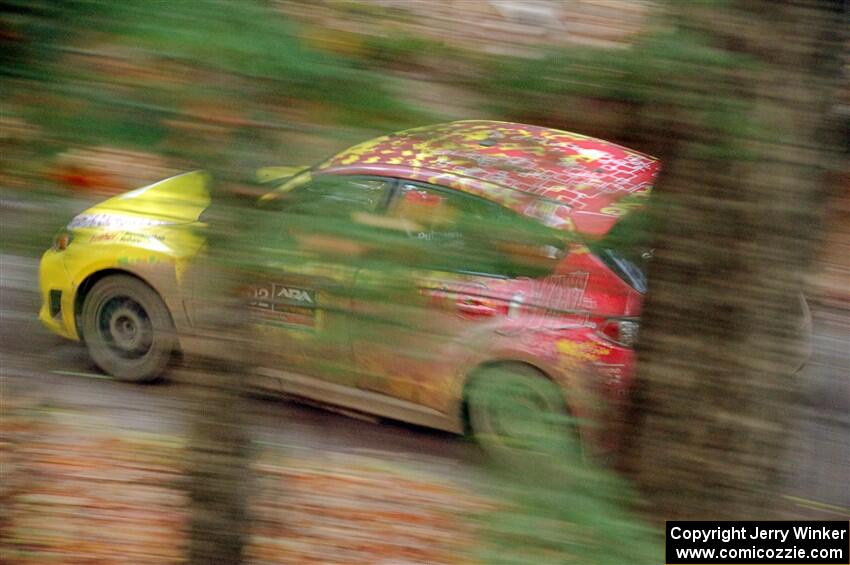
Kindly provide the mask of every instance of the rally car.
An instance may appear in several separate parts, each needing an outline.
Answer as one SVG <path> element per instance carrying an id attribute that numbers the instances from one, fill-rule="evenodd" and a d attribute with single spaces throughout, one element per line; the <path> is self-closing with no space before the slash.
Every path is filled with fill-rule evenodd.
<path id="1" fill-rule="evenodd" d="M 366 141 L 309 168 L 269 168 L 259 172 L 269 190 L 256 202 L 273 226 L 255 237 L 257 261 L 249 270 L 250 295 L 245 301 L 258 344 L 257 374 L 267 388 L 351 409 L 455 432 L 469 431 L 502 444 L 511 442 L 537 414 L 568 413 L 583 420 L 614 422 L 625 401 L 635 361 L 633 346 L 646 285 L 645 266 L 651 249 L 630 242 L 629 220 L 639 216 L 660 166 L 657 159 L 606 141 L 537 126 L 491 121 L 461 121 L 407 130 Z M 208 247 L 205 212 L 210 204 L 210 174 L 196 170 L 110 199 L 74 217 L 40 260 L 41 319 L 48 328 L 69 339 L 84 341 L 95 364 L 118 380 L 145 381 L 159 377 L 205 315 L 195 264 Z M 610 426 L 582 426 L 581 435 L 610 437 Z"/>

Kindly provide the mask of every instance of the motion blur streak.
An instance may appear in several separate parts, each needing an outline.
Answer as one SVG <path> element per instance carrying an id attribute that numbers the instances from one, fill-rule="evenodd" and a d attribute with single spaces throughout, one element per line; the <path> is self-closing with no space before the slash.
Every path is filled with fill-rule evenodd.
<path id="1" fill-rule="evenodd" d="M 7 563 L 398 563 L 661 563 L 660 523 L 667 519 L 773 519 L 850 517 L 850 316 L 849 19 L 847 2 L 610 2 L 603 0 L 403 0 L 89 1 L 0 0 L 0 314 L 0 561 Z"/>

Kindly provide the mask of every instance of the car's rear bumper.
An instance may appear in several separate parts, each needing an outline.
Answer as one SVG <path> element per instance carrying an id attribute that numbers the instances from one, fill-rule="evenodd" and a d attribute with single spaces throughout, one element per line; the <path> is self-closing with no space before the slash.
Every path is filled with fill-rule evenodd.
<path id="1" fill-rule="evenodd" d="M 46 328 L 63 337 L 74 340 L 80 340 L 76 330 L 74 300 L 74 287 L 65 267 L 61 253 L 50 249 L 44 253 L 40 262 L 39 271 L 39 279 L 41 302 L 39 318 Z"/>

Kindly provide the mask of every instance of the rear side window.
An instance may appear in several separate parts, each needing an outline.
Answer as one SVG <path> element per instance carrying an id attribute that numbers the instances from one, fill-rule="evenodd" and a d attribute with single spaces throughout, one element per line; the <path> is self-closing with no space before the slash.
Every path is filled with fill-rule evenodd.
<path id="1" fill-rule="evenodd" d="M 502 209 L 497 205 L 456 192 L 412 183 L 402 183 L 389 206 L 388 215 L 408 222 L 410 226 L 409 235 L 419 241 L 437 246 L 441 245 L 475 243 L 466 240 L 477 236 L 477 224 L 488 221 L 497 222 L 502 216 Z"/>
<path id="2" fill-rule="evenodd" d="M 402 222 L 408 238 L 419 250 L 419 260 L 434 268 L 506 276 L 532 275 L 527 259 L 533 258 L 535 264 L 550 258 L 554 260 L 564 243 L 561 233 L 488 200 L 454 190 L 420 183 L 401 181 L 387 209 L 387 215 Z"/>

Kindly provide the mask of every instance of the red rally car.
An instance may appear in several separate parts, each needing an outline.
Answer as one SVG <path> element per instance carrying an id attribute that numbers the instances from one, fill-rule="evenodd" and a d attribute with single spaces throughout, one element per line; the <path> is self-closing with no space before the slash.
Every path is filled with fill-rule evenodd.
<path id="1" fill-rule="evenodd" d="M 632 239 L 627 228 L 645 204 L 660 166 L 657 159 L 606 141 L 538 126 L 490 121 L 460 121 L 403 131 L 358 144 L 309 169 L 265 169 L 270 190 L 260 201 L 274 219 L 271 231 L 257 236 L 257 266 L 252 269 L 250 309 L 256 334 L 258 371 L 264 387 L 364 412 L 457 432 L 470 430 L 487 445 L 504 446 L 523 441 L 529 423 L 551 413 L 568 413 L 580 421 L 606 424 L 577 427 L 585 445 L 608 445 L 625 401 L 635 363 L 634 345 L 646 282 L 644 266 L 651 250 Z M 99 205 L 96 212 L 75 217 L 62 244 L 47 253 L 42 264 L 43 321 L 67 337 L 84 339 L 97 365 L 120 379 L 143 380 L 159 376 L 171 356 L 205 320 L 195 263 L 206 244 L 183 234 L 205 223 L 207 174 L 189 173 Z M 180 215 L 164 213 L 151 199 L 170 196 L 181 198 Z M 96 266 L 84 267 L 89 257 L 97 257 Z"/>

